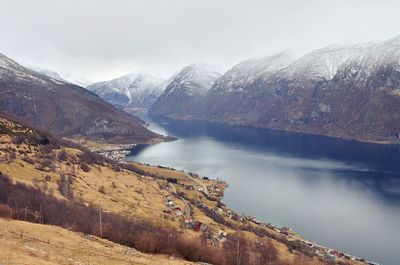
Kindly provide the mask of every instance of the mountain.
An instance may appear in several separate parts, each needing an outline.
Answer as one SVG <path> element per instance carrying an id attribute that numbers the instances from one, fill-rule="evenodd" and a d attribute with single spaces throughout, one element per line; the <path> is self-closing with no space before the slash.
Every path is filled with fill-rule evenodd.
<path id="1" fill-rule="evenodd" d="M 81 87 L 55 79 L 33 71 L 22 66 L 4 55 L 0 54 L 0 112 L 12 117 L 21 122 L 49 132 L 58 136 L 69 137 L 79 137 L 94 140 L 103 140 L 121 143 L 147 142 L 159 136 L 147 130 L 141 120 L 122 111 L 105 102 L 95 94 Z"/>
<path id="2" fill-rule="evenodd" d="M 70 74 L 62 74 L 63 78 L 68 81 L 68 82 L 79 86 L 84 88 L 94 83 L 94 82 L 91 81 L 85 78 L 81 77 L 77 77 Z"/>
<path id="3" fill-rule="evenodd" d="M 154 77 L 147 74 L 132 73 L 109 81 L 95 83 L 85 88 L 95 93 L 105 100 L 118 108 L 128 110 L 133 113 L 140 113 L 147 112 L 148 109 L 156 100 L 160 96 L 167 85 L 164 79 Z"/>
<path id="4" fill-rule="evenodd" d="M 240 63 L 230 69 L 222 77 L 218 72 L 194 65 L 186 67 L 180 72 L 150 109 L 151 115 L 180 119 L 192 119 L 299 132 L 366 141 L 399 143 L 400 136 L 400 114 L 397 110 L 400 105 L 400 36 L 383 42 L 349 45 L 335 45 L 315 50 L 299 57 L 289 52 L 283 52 L 270 56 L 251 59 Z"/>
<path id="5" fill-rule="evenodd" d="M 85 87 L 94 83 L 90 81 L 82 78 L 76 78 L 68 74 L 64 75 L 61 75 L 55 71 L 40 67 L 34 66 L 25 66 L 29 69 L 46 76 L 53 79 L 66 83 L 70 83 L 73 84 L 83 87 Z"/>
<path id="6" fill-rule="evenodd" d="M 203 104 L 202 100 L 207 94 L 209 90 L 217 79 L 221 76 L 221 71 L 217 67 L 205 64 L 193 64 L 185 67 L 176 75 L 166 88 L 164 92 L 155 102 L 151 107 L 149 111 L 150 115 L 164 116 L 168 117 L 177 118 L 177 117 L 182 118 L 190 116 L 197 111 Z"/>
<path id="7" fill-rule="evenodd" d="M 52 79 L 66 83 L 68 83 L 70 82 L 65 79 L 58 73 L 54 71 L 47 69 L 39 67 L 34 67 L 35 66 L 31 67 L 26 67 L 36 72 L 46 76 Z"/>
<path id="8" fill-rule="evenodd" d="M 350 139 L 384 142 L 395 142 L 400 132 L 400 113 L 396 110 L 400 104 L 400 37 L 379 43 L 369 43 L 361 45 L 331 46 L 313 51 L 291 62 L 284 53 L 261 59 L 244 62 L 232 68 L 216 82 L 207 94 L 204 101 L 203 112 L 197 113 L 196 118 L 226 123 L 326 135 Z"/>
<path id="9" fill-rule="evenodd" d="M 295 61 L 296 57 L 292 52 L 283 52 L 270 56 L 250 59 L 240 63 L 228 70 L 221 78 L 217 79 L 213 86 L 213 90 L 223 90 L 228 93 L 232 93 L 243 92 L 245 88 L 260 76 L 275 72 L 287 66 L 291 63 Z"/>

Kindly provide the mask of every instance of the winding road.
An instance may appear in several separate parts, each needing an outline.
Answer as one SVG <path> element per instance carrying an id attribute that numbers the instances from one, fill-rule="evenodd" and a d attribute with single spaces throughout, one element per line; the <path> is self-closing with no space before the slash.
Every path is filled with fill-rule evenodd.
<path id="1" fill-rule="evenodd" d="M 191 216 L 191 209 L 189 204 L 186 199 L 185 199 L 181 196 L 179 196 L 179 200 L 180 198 L 184 204 L 185 208 L 186 218 L 190 218 Z M 168 184 L 172 187 L 173 193 L 177 196 L 178 196 L 175 186 L 171 183 Z"/>
<path id="2" fill-rule="evenodd" d="M 204 183 L 197 179 L 192 177 L 188 174 L 186 174 L 187 177 L 193 181 L 197 183 L 203 187 L 203 191 L 207 196 L 209 195 L 206 185 Z"/>

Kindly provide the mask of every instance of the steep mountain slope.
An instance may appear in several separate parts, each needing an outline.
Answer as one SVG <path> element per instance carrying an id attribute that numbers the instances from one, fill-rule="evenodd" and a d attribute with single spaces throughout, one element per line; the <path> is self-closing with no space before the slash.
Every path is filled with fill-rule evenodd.
<path id="1" fill-rule="evenodd" d="M 148 141 L 159 136 L 147 130 L 143 125 L 142 121 L 115 108 L 101 99 L 96 95 L 78 86 L 60 81 L 35 72 L 20 65 L 0 53 L 0 111 L 25 123 L 60 136 L 88 138 L 94 140 L 102 140 L 125 143 L 142 142 Z"/>
<path id="2" fill-rule="evenodd" d="M 164 92 L 150 108 L 149 113 L 152 115 L 164 116 L 174 118 L 178 117 L 182 118 L 190 116 L 197 112 L 203 103 L 202 101 L 205 96 L 214 83 L 221 75 L 220 70 L 214 66 L 203 64 L 193 64 L 183 68 L 168 85 Z"/>
<path id="3" fill-rule="evenodd" d="M 220 122 L 310 133 L 360 140 L 387 142 L 397 141 L 400 130 L 400 115 L 396 108 L 400 103 L 400 38 L 395 38 L 384 42 L 350 46 L 333 46 L 313 51 L 288 64 L 276 64 L 278 67 L 270 67 L 282 54 L 263 59 L 264 65 L 263 70 L 252 67 L 253 61 L 245 62 L 234 67 L 215 83 L 213 87 L 205 97 L 203 110 L 197 114 L 195 118 Z"/>
<path id="4" fill-rule="evenodd" d="M 148 109 L 162 93 L 167 84 L 165 84 L 165 80 L 146 74 L 132 73 L 110 81 L 95 83 L 86 87 L 89 90 L 95 93 L 108 102 L 121 109 L 128 109 L 134 112 L 146 112 Z"/>

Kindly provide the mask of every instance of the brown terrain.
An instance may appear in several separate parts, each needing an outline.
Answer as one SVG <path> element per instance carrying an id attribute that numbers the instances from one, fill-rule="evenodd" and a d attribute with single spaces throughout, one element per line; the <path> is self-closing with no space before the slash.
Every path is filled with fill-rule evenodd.
<path id="1" fill-rule="evenodd" d="M 98 264 L 187 264 L 185 260 L 193 262 L 206 262 L 214 264 L 310 264 L 364 264 L 354 258 L 321 247 L 310 246 L 291 230 L 261 223 L 253 218 L 238 214 L 219 202 L 227 183 L 168 168 L 132 163 L 118 163 L 94 154 L 76 144 L 51 137 L 4 118 L 0 118 L 0 220 L 0 246 L 0 262 L 7 264 Z M 336 261 L 329 260 L 334 256 Z"/>

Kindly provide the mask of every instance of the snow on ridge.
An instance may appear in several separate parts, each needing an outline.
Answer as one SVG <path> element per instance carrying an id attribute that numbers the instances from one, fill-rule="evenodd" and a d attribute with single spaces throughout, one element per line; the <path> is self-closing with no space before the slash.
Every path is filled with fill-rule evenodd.
<path id="1" fill-rule="evenodd" d="M 166 95 L 168 96 L 176 92 L 176 91 L 185 93 L 185 94 L 190 96 L 201 95 L 205 95 L 211 88 L 216 80 L 222 76 L 221 72 L 222 70 L 220 67 L 212 65 L 201 63 L 196 63 L 184 67 L 175 77 L 171 82 L 166 89 Z"/>
<path id="2" fill-rule="evenodd" d="M 223 92 L 246 92 L 246 87 L 260 77 L 279 72 L 279 76 L 292 79 L 321 79 L 331 80 L 341 68 L 353 63 L 360 64 L 362 71 L 367 74 L 378 66 L 384 64 L 395 63 L 400 64 L 400 35 L 386 41 L 380 42 L 371 42 L 359 44 L 343 45 L 332 45 L 318 49 L 313 50 L 303 55 L 298 55 L 291 51 L 278 53 L 273 55 L 249 59 L 241 62 L 230 69 L 220 78 L 215 83 L 213 90 Z"/>
<path id="3" fill-rule="evenodd" d="M 374 44 L 368 43 L 369 44 L 355 45 L 333 45 L 312 51 L 303 56 L 287 67 L 284 71 L 286 74 L 294 78 L 317 78 L 332 79 L 342 65 L 354 61 L 361 61 L 366 53 Z"/>
<path id="4" fill-rule="evenodd" d="M 10 58 L 1 53 L 0 54 L 0 68 L 2 68 L 8 70 L 15 71 L 15 70 L 19 71 L 23 71 L 24 69 L 24 67 L 23 67 L 16 62 Z"/>
<path id="5" fill-rule="evenodd" d="M 294 52 L 290 51 L 286 51 L 275 54 L 261 57 L 257 57 L 243 61 L 234 66 L 225 73 L 221 78 L 216 81 L 214 90 L 222 87 L 229 92 L 238 91 L 243 91 L 244 87 L 251 83 L 260 76 L 264 74 L 277 72 L 277 71 L 281 70 L 296 60 L 299 57 Z"/>
<path id="6" fill-rule="evenodd" d="M 54 78 L 50 77 L 47 76 L 25 67 L 19 64 L 10 58 L 0 53 L 0 74 L 8 75 L 12 75 L 14 78 L 27 80 L 31 82 L 36 82 L 42 84 L 51 83 L 60 84 L 65 83 Z"/>
<path id="7" fill-rule="evenodd" d="M 148 74 L 145 74 L 133 72 L 117 78 L 107 81 L 100 82 L 92 84 L 86 87 L 89 90 L 97 94 L 102 97 L 110 93 L 119 94 L 124 95 L 128 102 L 123 104 L 127 106 L 133 102 L 141 101 L 145 101 L 147 97 L 154 97 L 154 95 L 158 96 L 163 92 L 158 92 L 159 89 L 161 89 L 161 85 L 165 80 L 161 78 L 155 77 Z M 114 103 L 121 104 L 118 102 L 112 102 Z"/>
<path id="8" fill-rule="evenodd" d="M 54 71 L 48 69 L 35 66 L 27 66 L 27 68 L 31 69 L 31 70 L 43 75 L 51 79 L 57 83 L 59 84 L 64 83 L 68 83 L 70 82 L 65 79 L 58 73 Z"/>

